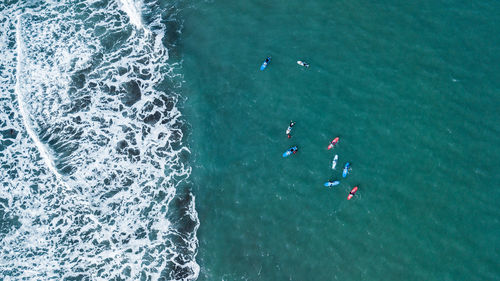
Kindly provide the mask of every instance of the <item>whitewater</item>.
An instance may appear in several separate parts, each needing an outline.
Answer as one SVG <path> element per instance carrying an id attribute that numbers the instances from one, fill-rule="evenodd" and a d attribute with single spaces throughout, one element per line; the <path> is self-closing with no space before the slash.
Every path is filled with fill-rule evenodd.
<path id="1" fill-rule="evenodd" d="M 2 184 L 0 191 L 0 275 L 6 280 L 195 280 L 199 274 L 199 266 L 196 262 L 198 243 L 196 235 L 199 223 L 189 179 L 191 169 L 189 162 L 190 151 L 184 140 L 187 126 L 179 109 L 183 99 L 179 93 L 182 87 L 181 63 L 179 59 L 169 58 L 169 53 L 176 45 L 168 35 L 181 32 L 182 20 L 177 18 L 177 2 L 165 4 L 154 1 L 124 0 L 12 1 L 0 4 L 0 92 L 0 176 Z"/>

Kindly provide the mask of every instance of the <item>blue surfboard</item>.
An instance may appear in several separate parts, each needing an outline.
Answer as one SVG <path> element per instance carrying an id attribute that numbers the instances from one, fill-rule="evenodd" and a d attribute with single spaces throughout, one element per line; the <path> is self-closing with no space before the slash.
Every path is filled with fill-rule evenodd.
<path id="1" fill-rule="evenodd" d="M 284 152 L 282 156 L 285 157 L 286 157 L 292 154 L 294 150 L 297 150 L 297 147 L 295 146 L 293 147 L 292 147 L 285 152 Z"/>
<path id="2" fill-rule="evenodd" d="M 341 181 L 335 181 L 331 182 L 325 182 L 324 185 L 325 187 L 329 187 L 338 185 L 340 182 Z"/>
<path id="3" fill-rule="evenodd" d="M 271 60 L 271 57 L 267 57 L 267 58 L 262 64 L 260 68 L 261 71 L 263 71 L 267 66 Z"/>
<path id="4" fill-rule="evenodd" d="M 348 174 L 349 172 L 350 164 L 348 161 L 345 165 L 345 167 L 344 167 L 342 176 L 345 178 Z"/>

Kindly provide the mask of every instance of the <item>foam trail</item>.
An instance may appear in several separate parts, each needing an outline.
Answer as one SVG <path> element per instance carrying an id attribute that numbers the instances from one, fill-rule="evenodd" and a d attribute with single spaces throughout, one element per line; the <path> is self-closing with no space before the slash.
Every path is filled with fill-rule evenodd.
<path id="1" fill-rule="evenodd" d="M 54 163 L 48 152 L 44 146 L 39 139 L 37 135 L 33 130 L 28 119 L 29 112 L 28 114 L 25 109 L 20 87 L 20 80 L 21 66 L 23 58 L 21 32 L 21 28 L 20 23 L 21 19 L 21 15 L 17 15 L 16 32 L 16 46 L 17 56 L 16 77 L 15 92 L 17 97 L 20 115 L 22 116 L 23 123 L 28 134 L 33 141 L 39 152 L 41 157 L 44 161 L 48 168 L 65 187 L 67 187 L 62 178 L 55 167 Z"/>
<path id="2" fill-rule="evenodd" d="M 127 14 L 129 18 L 131 23 L 139 29 L 143 29 L 142 21 L 141 16 L 141 9 L 142 5 L 141 1 L 127 0 L 119 0 L 118 3 L 121 10 L 123 11 Z"/>

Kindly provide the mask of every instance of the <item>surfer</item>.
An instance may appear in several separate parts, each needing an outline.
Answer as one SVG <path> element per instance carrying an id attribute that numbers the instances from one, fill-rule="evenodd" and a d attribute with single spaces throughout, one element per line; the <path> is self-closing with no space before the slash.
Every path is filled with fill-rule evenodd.
<path id="1" fill-rule="evenodd" d="M 271 57 L 267 57 L 263 63 L 262 64 L 260 68 L 261 72 L 262 71 L 266 68 L 269 63 L 271 59 Z"/>
<path id="2" fill-rule="evenodd" d="M 294 127 L 295 122 L 291 121 L 290 122 L 288 129 L 287 127 L 286 133 L 288 138 L 291 138 L 291 133 L 290 135 L 293 125 Z"/>
<path id="3" fill-rule="evenodd" d="M 358 186 L 355 186 L 350 192 L 348 195 L 347 200 L 349 200 L 354 196 L 358 189 Z"/>
<path id="4" fill-rule="evenodd" d="M 298 150 L 298 148 L 295 146 L 290 148 L 281 156 L 285 157 L 290 156 L 288 155 L 295 154 Z"/>
<path id="5" fill-rule="evenodd" d="M 326 187 L 330 187 L 335 186 L 341 183 L 339 182 L 341 181 L 337 181 L 329 180 L 328 182 L 324 183 L 325 188 Z"/>
<path id="6" fill-rule="evenodd" d="M 297 65 L 298 64 L 307 68 L 309 67 L 309 64 L 304 61 L 297 61 Z"/>

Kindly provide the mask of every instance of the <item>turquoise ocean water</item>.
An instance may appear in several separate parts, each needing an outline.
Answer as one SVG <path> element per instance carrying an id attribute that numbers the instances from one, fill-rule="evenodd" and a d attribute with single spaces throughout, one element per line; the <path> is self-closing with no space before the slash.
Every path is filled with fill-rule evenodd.
<path id="1" fill-rule="evenodd" d="M 422 1 L 411 3 L 399 1 L 288 1 L 207 1 L 186 12 L 182 40 L 186 103 L 183 111 L 192 128 L 190 142 L 197 209 L 200 221 L 197 261 L 201 268 L 199 280 L 499 280 L 500 226 L 499 126 L 500 84 L 500 5 L 498 1 Z M 352 171 L 346 180 L 341 178 L 341 168 L 347 160 L 352 163 Z M 292 145 L 298 145 L 299 153 L 283 160 L 281 154 Z M 285 130 L 291 119 L 297 122 L 291 139 L 286 139 Z M 328 179 L 340 179 L 341 185 L 329 189 L 322 186 Z M 326 149 L 330 140 L 339 135 L 341 140 L 333 152 Z M 349 190 L 358 184 L 360 189 L 352 201 L 345 200 Z M 273 60 L 264 72 L 258 70 L 267 55 Z M 340 155 L 337 170 L 330 169 L 333 154 Z M 297 65 L 296 60 L 306 60 L 311 66 L 308 70 Z"/>
<path id="2" fill-rule="evenodd" d="M 85 0 L 37 1 L 12 0 L 0 2 L 0 257 L 0 280 L 429 280 L 500 280 L 499 163 L 500 46 L 500 1 L 421 1 L 417 3 L 389 0 L 379 4 L 371 1 Z M 299 147 L 298 153 L 284 159 L 281 154 L 293 144 Z M 341 169 L 348 160 L 353 168 L 347 179 L 341 178 Z M 290 120 L 297 121 L 290 140 L 284 134 Z M 266 55 L 273 58 L 266 71 L 258 70 Z M 336 135 L 341 140 L 332 152 L 325 148 Z M 323 182 L 340 179 L 340 185 L 325 189 Z M 345 199 L 353 186 L 360 188 L 351 201 Z M 330 168 L 334 154 L 340 155 L 336 171 Z M 309 70 L 296 64 L 297 59 L 309 62 Z"/>

